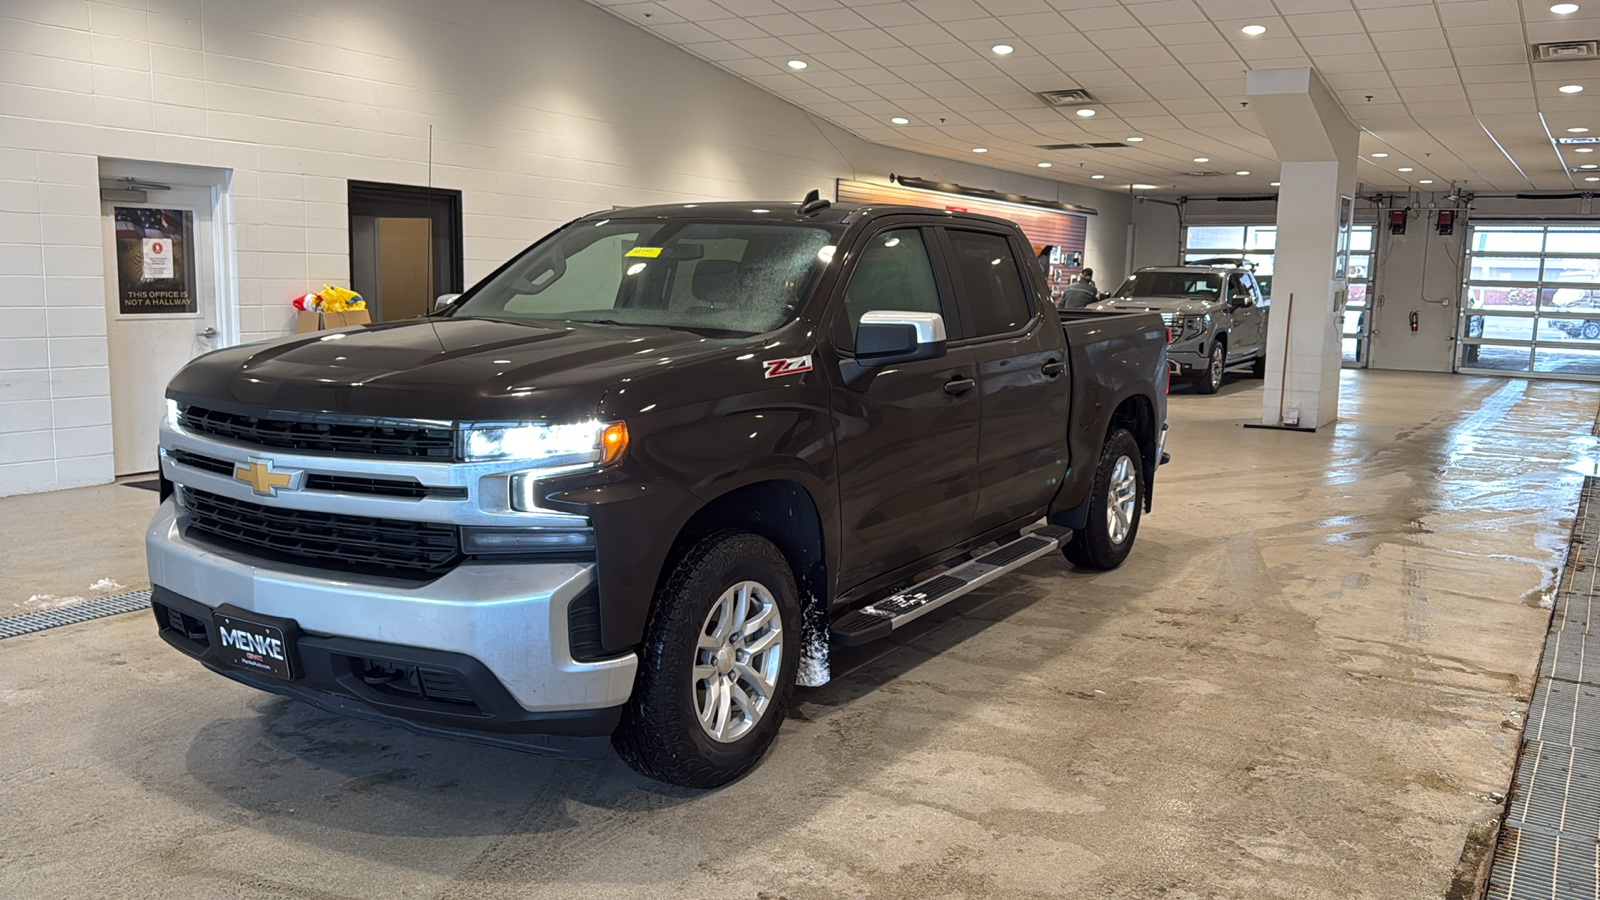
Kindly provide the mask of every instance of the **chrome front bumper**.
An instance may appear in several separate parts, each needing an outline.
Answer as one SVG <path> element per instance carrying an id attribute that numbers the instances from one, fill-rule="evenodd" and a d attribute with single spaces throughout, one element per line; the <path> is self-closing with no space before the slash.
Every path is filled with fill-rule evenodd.
<path id="1" fill-rule="evenodd" d="M 535 713 L 615 707 L 629 699 L 638 662 L 635 653 L 596 662 L 575 662 L 569 649 L 568 604 L 596 580 L 593 563 L 463 563 L 436 579 L 422 583 L 382 578 L 354 578 L 324 569 L 269 562 L 186 539 L 182 534 L 179 509 L 170 497 L 159 508 L 146 534 L 150 583 L 214 608 L 224 604 L 274 617 L 293 619 L 306 634 L 362 640 L 466 655 L 486 666 L 521 707 Z"/>

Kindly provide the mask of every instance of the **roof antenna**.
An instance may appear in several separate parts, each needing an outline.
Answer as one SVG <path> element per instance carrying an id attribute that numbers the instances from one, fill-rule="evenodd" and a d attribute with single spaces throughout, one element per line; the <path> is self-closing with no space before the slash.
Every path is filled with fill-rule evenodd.
<path id="1" fill-rule="evenodd" d="M 829 200 L 820 199 L 819 190 L 813 189 L 806 194 L 799 209 L 800 214 L 807 215 L 829 208 L 831 204 Z"/>

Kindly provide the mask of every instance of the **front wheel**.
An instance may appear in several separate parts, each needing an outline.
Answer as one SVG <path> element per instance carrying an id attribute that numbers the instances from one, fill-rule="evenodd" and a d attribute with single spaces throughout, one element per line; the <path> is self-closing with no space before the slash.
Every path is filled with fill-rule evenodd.
<path id="1" fill-rule="evenodd" d="M 720 787 L 742 776 L 757 764 L 776 736 L 789 702 L 799 657 L 800 613 L 796 584 L 787 560 L 771 542 L 749 532 L 725 530 L 702 537 L 682 556 L 657 597 L 643 647 L 634 691 L 612 743 L 627 765 L 650 778 L 698 789 Z"/>
<path id="2" fill-rule="evenodd" d="M 1092 490 L 1087 523 L 1062 548 L 1063 555 L 1072 563 L 1089 568 L 1107 570 L 1115 568 L 1125 560 L 1135 540 L 1140 522 L 1144 495 L 1142 457 L 1138 443 L 1127 429 L 1116 429 L 1107 439 L 1100 458 Z"/>
<path id="3" fill-rule="evenodd" d="M 1583 323 L 1581 330 L 1581 335 L 1583 339 L 1590 340 L 1600 340 L 1600 321 L 1588 320 Z"/>
<path id="4" fill-rule="evenodd" d="M 1197 391 L 1202 394 L 1215 394 L 1220 388 L 1222 384 L 1225 365 L 1225 345 L 1220 341 L 1214 341 L 1211 353 L 1206 366 L 1204 370 L 1195 373 L 1192 379 Z"/>

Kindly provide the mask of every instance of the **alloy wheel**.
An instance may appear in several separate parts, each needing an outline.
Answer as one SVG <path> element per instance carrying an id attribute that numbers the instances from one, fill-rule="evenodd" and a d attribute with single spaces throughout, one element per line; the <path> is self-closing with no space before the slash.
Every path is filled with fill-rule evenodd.
<path id="1" fill-rule="evenodd" d="M 776 696 L 783 651 L 782 619 L 776 598 L 768 588 L 755 581 L 742 581 L 726 589 L 712 606 L 703 624 L 696 647 L 691 685 L 697 718 L 706 734 L 715 741 L 726 743 L 738 740 L 758 724 Z"/>
<path id="2" fill-rule="evenodd" d="M 1128 456 L 1120 456 L 1113 467 L 1108 490 L 1107 515 L 1108 536 L 1114 544 L 1120 544 L 1126 540 L 1132 529 L 1138 501 L 1136 473 L 1133 462 Z"/>

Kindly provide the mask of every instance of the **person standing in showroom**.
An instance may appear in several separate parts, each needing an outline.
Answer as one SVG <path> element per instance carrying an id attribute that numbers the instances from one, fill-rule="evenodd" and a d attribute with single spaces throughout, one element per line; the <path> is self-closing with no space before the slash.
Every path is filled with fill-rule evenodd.
<path id="1" fill-rule="evenodd" d="M 1093 279 L 1093 270 L 1089 268 L 1084 268 L 1077 279 L 1072 282 L 1061 295 L 1058 305 L 1059 309 L 1072 309 L 1083 308 L 1099 299 L 1099 293 Z"/>

